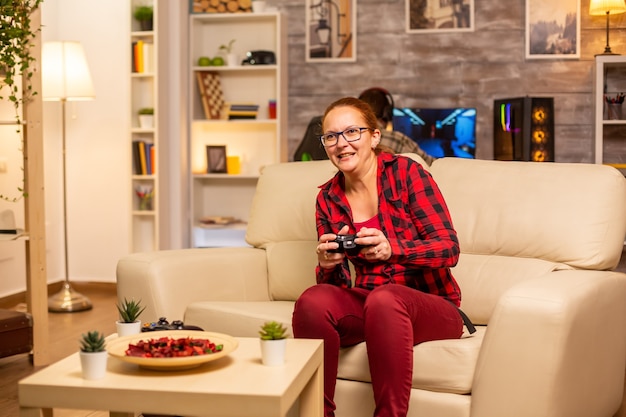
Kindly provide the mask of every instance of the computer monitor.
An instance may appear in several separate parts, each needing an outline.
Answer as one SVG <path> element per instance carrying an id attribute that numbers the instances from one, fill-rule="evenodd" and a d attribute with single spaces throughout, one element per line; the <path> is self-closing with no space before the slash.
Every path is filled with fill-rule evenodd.
<path id="1" fill-rule="evenodd" d="M 476 144 L 476 108 L 470 108 L 411 108 L 406 107 L 402 108 L 395 108 L 393 114 L 393 129 L 405 134 L 413 140 L 427 153 L 435 158 L 448 157 L 475 158 Z"/>

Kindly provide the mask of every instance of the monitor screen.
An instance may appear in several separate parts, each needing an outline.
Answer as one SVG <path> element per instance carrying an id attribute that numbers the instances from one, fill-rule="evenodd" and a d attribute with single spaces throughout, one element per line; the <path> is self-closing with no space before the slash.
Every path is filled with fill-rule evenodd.
<path id="1" fill-rule="evenodd" d="M 440 109 L 428 108 L 404 108 L 395 108 L 393 114 L 393 129 L 405 134 L 417 143 L 425 152 L 434 157 L 439 158 L 446 156 L 452 157 L 475 158 L 476 142 L 476 108 L 445 108 Z"/>

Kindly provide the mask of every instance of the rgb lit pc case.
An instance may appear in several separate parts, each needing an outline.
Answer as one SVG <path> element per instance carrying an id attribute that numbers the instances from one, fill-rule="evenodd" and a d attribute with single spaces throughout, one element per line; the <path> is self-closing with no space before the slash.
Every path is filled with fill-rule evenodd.
<path id="1" fill-rule="evenodd" d="M 521 97 L 522 98 L 500 99 L 494 101 L 494 160 L 516 161 L 554 162 L 554 98 L 543 98 Z"/>

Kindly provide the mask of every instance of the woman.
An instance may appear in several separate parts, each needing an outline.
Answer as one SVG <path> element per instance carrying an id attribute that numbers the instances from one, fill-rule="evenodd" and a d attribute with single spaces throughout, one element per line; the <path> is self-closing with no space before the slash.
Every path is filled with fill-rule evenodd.
<path id="1" fill-rule="evenodd" d="M 337 372 L 339 348 L 366 342 L 376 408 L 374 416 L 406 416 L 411 388 L 414 345 L 426 341 L 461 337 L 463 324 L 458 308 L 461 297 L 460 290 L 449 269 L 456 264 L 459 252 L 458 240 L 443 197 L 430 175 L 416 162 L 409 158 L 376 151 L 381 136 L 376 116 L 365 102 L 355 98 L 343 98 L 328 106 L 323 118 L 323 134 L 320 139 L 330 160 L 340 171 L 321 188 L 316 202 L 316 221 L 319 239 L 317 250 L 319 264 L 316 269 L 317 285 L 306 290 L 297 301 L 293 317 L 294 337 L 324 339 L 325 417 L 334 417 L 334 395 Z M 337 235 L 356 234 L 357 251 L 338 252 Z M 348 259 L 354 264 L 356 273 L 354 288 L 351 284 Z"/>

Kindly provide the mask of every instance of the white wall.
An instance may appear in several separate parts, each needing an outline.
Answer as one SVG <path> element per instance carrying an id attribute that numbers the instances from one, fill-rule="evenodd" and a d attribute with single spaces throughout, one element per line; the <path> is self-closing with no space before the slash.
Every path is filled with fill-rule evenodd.
<path id="1" fill-rule="evenodd" d="M 42 5 L 42 36 L 44 41 L 63 40 L 76 40 L 83 44 L 94 83 L 96 97 L 95 101 L 68 103 L 66 116 L 69 272 L 71 281 L 89 281 L 114 282 L 117 259 L 129 252 L 131 189 L 129 178 L 131 171 L 129 137 L 130 118 L 129 77 L 129 37 L 130 7 L 127 1 L 78 0 L 45 0 Z M 47 266 L 48 283 L 64 280 L 62 193 L 61 104 L 57 102 L 44 102 L 44 129 Z M 0 242 L 0 297 L 25 290 L 24 242 Z M 0 194 L 10 193 L 21 182 L 19 139 L 14 139 L 13 127 L 0 126 L 0 164 L 4 158 L 8 161 L 9 173 L 0 173 Z M 24 225 L 22 204 L 0 202 L 0 211 L 10 207 L 15 211 L 19 228 Z M 12 119 L 11 109 L 0 103 L 0 120 Z"/>

